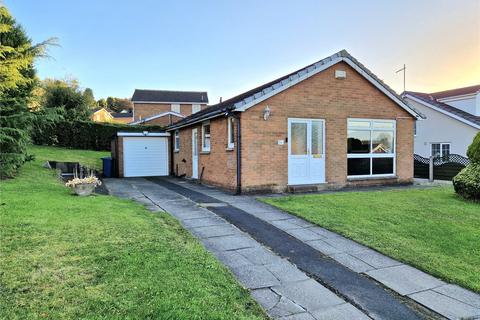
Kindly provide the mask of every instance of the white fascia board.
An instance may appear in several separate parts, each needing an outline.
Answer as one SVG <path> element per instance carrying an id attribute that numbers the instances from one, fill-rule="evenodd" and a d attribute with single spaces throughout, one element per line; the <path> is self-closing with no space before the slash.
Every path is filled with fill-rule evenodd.
<path id="1" fill-rule="evenodd" d="M 183 118 L 187 117 L 185 115 L 172 111 L 168 111 L 156 115 L 145 118 L 141 120 L 138 120 L 134 122 L 131 122 L 130 125 L 133 125 L 147 122 L 164 116 L 169 115 L 173 115 L 177 117 Z"/>
<path id="2" fill-rule="evenodd" d="M 132 103 L 153 104 L 184 104 L 188 105 L 195 104 L 206 105 L 209 103 L 207 102 L 172 102 L 154 101 L 133 101 L 132 99 Z"/>
<path id="3" fill-rule="evenodd" d="M 439 112 L 459 121 L 471 126 L 477 129 L 480 129 L 480 125 L 478 125 L 467 120 L 463 118 L 435 106 L 421 99 L 419 99 L 409 94 L 407 94 L 404 96 L 414 101 L 434 110 Z"/>
<path id="4" fill-rule="evenodd" d="M 170 135 L 170 133 L 166 132 L 161 132 L 163 133 L 157 132 L 148 132 L 145 134 L 142 132 L 117 132 L 117 136 L 122 137 L 169 137 Z"/>
<path id="5" fill-rule="evenodd" d="M 299 76 L 285 84 L 247 103 L 242 105 L 236 106 L 235 110 L 242 112 L 255 105 L 305 80 L 318 73 L 323 71 L 332 66 L 342 61 L 346 62 L 349 65 L 365 78 L 397 104 L 404 109 L 416 119 L 421 117 L 416 113 L 407 105 L 399 99 L 388 90 L 380 83 L 373 78 L 368 74 L 361 69 L 358 65 L 349 59 L 345 57 L 337 57 L 328 62 L 301 76 Z"/>
<path id="6" fill-rule="evenodd" d="M 444 102 L 449 102 L 461 100 L 473 98 L 475 98 L 477 94 L 476 92 L 474 93 L 473 93 L 462 95 L 452 96 L 439 99 L 437 99 L 437 101 Z"/>

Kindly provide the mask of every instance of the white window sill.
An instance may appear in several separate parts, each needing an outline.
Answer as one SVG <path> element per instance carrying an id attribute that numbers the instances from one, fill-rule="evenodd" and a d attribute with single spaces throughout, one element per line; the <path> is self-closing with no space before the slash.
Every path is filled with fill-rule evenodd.
<path id="1" fill-rule="evenodd" d="M 387 180 L 396 179 L 399 177 L 396 175 L 380 175 L 378 176 L 347 176 L 347 181 L 352 181 L 371 180 Z"/>

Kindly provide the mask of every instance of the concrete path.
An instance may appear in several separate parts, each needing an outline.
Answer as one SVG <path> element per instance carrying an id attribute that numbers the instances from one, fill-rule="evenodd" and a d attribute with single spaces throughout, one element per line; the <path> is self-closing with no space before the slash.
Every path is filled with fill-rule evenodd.
<path id="1" fill-rule="evenodd" d="M 207 249 L 229 268 L 243 286 L 251 290 L 251 294 L 273 319 L 286 319 L 311 320 L 320 319 L 370 319 L 367 315 L 308 276 L 287 260 L 280 257 L 245 233 L 207 209 L 208 204 L 198 204 L 173 191 L 141 178 L 132 179 L 105 179 L 105 183 L 111 194 L 119 197 L 132 199 L 144 204 L 151 211 L 166 211 L 178 219 L 182 225 L 200 240 Z"/>
<path id="2" fill-rule="evenodd" d="M 254 196 L 236 196 L 225 193 L 217 189 L 170 178 L 169 182 L 207 195 L 229 204 L 261 219 L 288 233 L 295 238 L 303 242 L 323 254 L 330 257 L 351 270 L 364 276 L 370 277 L 402 296 L 411 299 L 445 317 L 451 319 L 480 319 L 480 295 L 455 285 L 448 284 L 419 270 L 388 257 L 376 251 L 359 244 L 338 234 L 317 226 L 269 205 L 256 201 Z"/>

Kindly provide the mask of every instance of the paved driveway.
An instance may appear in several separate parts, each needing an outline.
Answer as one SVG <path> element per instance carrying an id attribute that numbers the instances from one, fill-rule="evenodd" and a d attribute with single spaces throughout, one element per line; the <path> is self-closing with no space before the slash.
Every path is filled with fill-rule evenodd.
<path id="1" fill-rule="evenodd" d="M 146 179 L 136 178 L 132 179 L 108 179 L 105 184 L 112 194 L 133 199 L 145 204 L 152 211 L 165 210 L 174 216 L 232 271 L 239 281 L 247 288 L 251 289 L 252 296 L 265 308 L 269 315 L 275 318 L 298 319 L 406 319 L 439 318 L 439 314 L 452 319 L 480 315 L 480 298 L 475 294 L 459 287 L 446 284 L 422 272 L 380 254 L 355 242 L 269 206 L 247 196 L 232 196 L 215 189 L 174 179 L 158 178 Z"/>

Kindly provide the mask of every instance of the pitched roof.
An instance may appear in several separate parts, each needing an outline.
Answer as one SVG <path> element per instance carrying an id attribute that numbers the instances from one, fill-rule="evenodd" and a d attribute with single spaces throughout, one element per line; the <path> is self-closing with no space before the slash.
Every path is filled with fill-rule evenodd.
<path id="1" fill-rule="evenodd" d="M 424 117 L 420 113 L 404 102 L 402 98 L 393 90 L 345 50 L 342 50 L 326 58 L 274 80 L 229 99 L 204 109 L 184 119 L 169 126 L 167 130 L 171 130 L 218 116 L 227 113 L 234 111 L 243 111 L 253 105 L 260 102 L 281 91 L 308 78 L 313 75 L 339 62 L 344 61 L 358 70 L 360 74 L 366 78 L 386 94 L 399 105 L 415 117 Z"/>
<path id="2" fill-rule="evenodd" d="M 452 97 L 459 96 L 476 93 L 480 91 L 480 84 L 478 85 L 477 85 L 466 87 L 448 90 L 432 93 L 429 95 L 436 99 L 442 99 Z"/>
<path id="3" fill-rule="evenodd" d="M 165 116 L 170 115 L 180 118 L 184 118 L 186 117 L 182 114 L 178 113 L 174 111 L 166 111 L 168 112 L 163 112 L 146 118 L 139 120 L 130 123 L 130 125 L 142 124 L 149 121 Z"/>
<path id="4" fill-rule="evenodd" d="M 133 113 L 131 112 L 118 112 L 116 113 L 112 113 L 110 114 L 114 117 L 112 118 L 129 118 L 133 117 Z"/>
<path id="5" fill-rule="evenodd" d="M 422 101 L 428 105 L 435 107 L 448 114 L 459 118 L 471 123 L 478 127 L 480 124 L 480 117 L 469 113 L 439 101 L 434 98 L 431 94 L 411 91 L 407 91 L 403 93 L 404 97 L 416 98 L 418 100 Z"/>
<path id="6" fill-rule="evenodd" d="M 134 93 L 131 99 L 132 102 L 147 102 L 180 103 L 201 103 L 203 104 L 208 103 L 208 96 L 207 92 L 185 91 L 152 90 L 135 89 Z"/>

